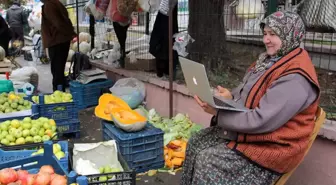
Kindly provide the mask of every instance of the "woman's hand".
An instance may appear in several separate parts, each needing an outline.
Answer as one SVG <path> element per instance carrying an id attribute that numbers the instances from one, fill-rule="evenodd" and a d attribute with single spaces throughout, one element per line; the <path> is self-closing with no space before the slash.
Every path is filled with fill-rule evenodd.
<path id="1" fill-rule="evenodd" d="M 215 116 L 217 114 L 217 110 L 213 107 L 211 106 L 199 99 L 199 97 L 195 95 L 194 98 L 199 105 L 201 106 L 204 111 L 210 114 Z"/>
<path id="2" fill-rule="evenodd" d="M 230 91 L 227 89 L 220 86 L 217 86 L 217 90 L 218 90 L 217 96 L 220 96 L 225 98 L 228 99 L 232 100 L 233 98 L 233 97 Z"/>

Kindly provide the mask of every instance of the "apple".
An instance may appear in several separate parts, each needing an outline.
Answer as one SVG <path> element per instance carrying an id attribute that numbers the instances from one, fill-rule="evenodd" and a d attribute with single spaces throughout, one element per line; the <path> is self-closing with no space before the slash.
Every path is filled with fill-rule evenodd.
<path id="1" fill-rule="evenodd" d="M 65 157 L 65 153 L 62 151 L 60 151 L 56 153 L 55 156 L 56 156 L 59 161 L 60 159 Z"/>
<path id="2" fill-rule="evenodd" d="M 33 143 L 34 140 L 32 136 L 27 136 L 25 139 L 26 142 L 29 143 Z"/>
<path id="3" fill-rule="evenodd" d="M 56 122 L 52 119 L 51 120 L 50 118 L 49 123 L 51 126 L 56 126 Z"/>
<path id="4" fill-rule="evenodd" d="M 107 176 L 100 176 L 98 180 L 101 182 L 104 182 L 108 180 Z"/>
<path id="5" fill-rule="evenodd" d="M 5 145 L 9 145 L 10 141 L 7 139 L 5 138 L 1 140 L 1 144 Z"/>
<path id="6" fill-rule="evenodd" d="M 42 148 L 40 149 L 35 153 L 39 154 L 43 154 L 44 153 L 44 149 Z"/>
<path id="7" fill-rule="evenodd" d="M 25 144 L 25 139 L 21 137 L 16 140 L 16 144 L 20 145 L 21 144 Z"/>
<path id="8" fill-rule="evenodd" d="M 18 120 L 14 119 L 15 120 L 12 120 L 10 124 L 11 124 L 11 127 L 15 128 L 19 128 L 20 126 L 20 122 Z"/>
<path id="9" fill-rule="evenodd" d="M 14 135 L 17 129 L 15 128 L 10 128 L 9 130 L 9 134 L 12 135 Z"/>
<path id="10" fill-rule="evenodd" d="M 38 131 L 38 135 L 42 137 L 44 136 L 45 130 L 46 129 L 42 128 Z"/>
<path id="11" fill-rule="evenodd" d="M 35 136 L 38 135 L 38 129 L 34 127 L 33 126 L 30 130 L 30 134 L 31 136 Z"/>
<path id="12" fill-rule="evenodd" d="M 57 128 L 56 126 L 51 126 L 51 130 L 52 132 L 56 132 Z"/>
<path id="13" fill-rule="evenodd" d="M 22 128 L 25 129 L 31 129 L 32 128 L 32 124 L 27 122 L 25 122 L 22 124 Z"/>
<path id="14" fill-rule="evenodd" d="M 15 141 L 15 137 L 12 135 L 7 135 L 6 138 L 9 142 L 14 142 Z"/>
<path id="15" fill-rule="evenodd" d="M 31 123 L 32 119 L 29 117 L 25 117 L 23 120 L 23 122 L 27 123 Z"/>
<path id="16" fill-rule="evenodd" d="M 22 131 L 22 136 L 25 137 L 29 136 L 30 135 L 30 131 L 27 129 L 26 129 Z"/>
<path id="17" fill-rule="evenodd" d="M 45 122 L 43 125 L 43 128 L 47 130 L 50 129 L 51 129 L 51 125 L 49 123 Z"/>
<path id="18" fill-rule="evenodd" d="M 38 143 L 42 141 L 42 140 L 41 136 L 37 135 L 36 135 L 33 137 L 34 143 Z"/>
<path id="19" fill-rule="evenodd" d="M 53 131 L 49 130 L 46 130 L 45 132 L 45 136 L 46 135 L 50 137 L 53 135 Z"/>
<path id="20" fill-rule="evenodd" d="M 22 137 L 22 133 L 23 134 L 21 130 L 17 129 L 14 135 L 17 139 L 18 138 Z"/>
<path id="21" fill-rule="evenodd" d="M 49 141 L 50 140 L 50 136 L 46 135 L 45 134 L 42 138 L 43 141 Z"/>
<path id="22" fill-rule="evenodd" d="M 5 123 L 7 122 L 4 122 L 0 124 L 0 129 L 3 131 L 8 130 L 8 125 L 10 125 Z"/>
<path id="23" fill-rule="evenodd" d="M 9 146 L 12 146 L 17 145 L 13 142 L 11 142 L 10 141 Z"/>
<path id="24" fill-rule="evenodd" d="M 6 137 L 9 133 L 6 131 L 2 131 L 1 133 L 2 137 Z"/>
<path id="25" fill-rule="evenodd" d="M 60 150 L 61 152 L 61 148 L 60 144 L 56 143 L 57 144 L 53 144 L 53 153 L 55 154 L 59 152 Z"/>

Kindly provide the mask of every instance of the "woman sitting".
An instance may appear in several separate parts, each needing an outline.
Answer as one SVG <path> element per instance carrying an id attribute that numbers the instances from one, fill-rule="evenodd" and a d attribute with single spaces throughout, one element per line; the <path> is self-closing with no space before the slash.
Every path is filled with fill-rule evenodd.
<path id="1" fill-rule="evenodd" d="M 188 144 L 183 170 L 181 185 L 216 185 L 237 184 L 269 185 L 275 182 L 281 175 L 294 169 L 302 160 L 314 127 L 314 118 L 318 107 L 320 90 L 315 70 L 307 51 L 299 47 L 305 31 L 302 19 L 295 13 L 285 11 L 274 13 L 266 18 L 260 23 L 264 34 L 263 39 L 267 52 L 261 54 L 258 59 L 248 70 L 241 84 L 230 92 L 222 87 L 218 87 L 219 95 L 245 105 L 250 110 L 246 112 L 237 112 L 225 110 L 218 110 L 201 101 L 196 95 L 195 98 L 199 105 L 208 113 L 214 115 L 211 121 L 211 127 L 205 129 L 192 137 Z"/>

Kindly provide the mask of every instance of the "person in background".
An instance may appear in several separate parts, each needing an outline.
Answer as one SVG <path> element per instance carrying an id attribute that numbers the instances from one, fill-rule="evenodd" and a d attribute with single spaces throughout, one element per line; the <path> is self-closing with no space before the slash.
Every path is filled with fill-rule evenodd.
<path id="1" fill-rule="evenodd" d="M 70 43 L 72 39 L 76 36 L 71 20 L 69 18 L 68 13 L 64 5 L 58 0 L 41 0 L 44 4 L 42 7 L 42 21 L 41 30 L 43 47 L 48 48 L 49 56 L 51 64 L 51 72 L 53 77 L 52 81 L 53 87 L 54 92 L 60 84 L 64 88 L 61 90 L 65 91 L 66 83 L 66 79 L 64 73 L 66 62 L 68 55 L 70 47 Z"/>
<path id="2" fill-rule="evenodd" d="M 0 46 L 5 50 L 6 56 L 7 57 L 8 55 L 8 51 L 9 43 L 10 39 L 11 41 L 12 35 L 11 31 L 6 22 L 2 16 L 0 16 Z"/>
<path id="3" fill-rule="evenodd" d="M 27 19 L 24 18 L 23 8 L 21 7 L 20 2 L 19 0 L 14 0 L 13 3 L 13 5 L 7 10 L 6 19 L 7 22 L 12 32 L 12 40 L 13 42 L 17 40 L 21 41 L 22 42 L 22 46 L 24 46 L 24 26 L 27 22 Z"/>
<path id="4" fill-rule="evenodd" d="M 305 32 L 304 23 L 298 14 L 287 11 L 278 11 L 263 19 L 260 25 L 264 34 L 263 40 L 266 50 L 248 70 L 241 84 L 230 92 L 227 88 L 218 87 L 219 96 L 236 101 L 249 109 L 245 112 L 238 112 L 226 110 L 217 110 L 195 96 L 197 103 L 202 107 L 204 111 L 212 115 L 211 126 L 192 136 L 188 143 L 183 169 L 181 185 L 221 185 L 238 184 L 271 185 L 283 174 L 291 171 L 302 161 L 309 144 L 310 138 L 314 128 L 315 115 L 318 109 L 320 90 L 318 79 L 314 66 L 307 52 L 299 47 Z"/>

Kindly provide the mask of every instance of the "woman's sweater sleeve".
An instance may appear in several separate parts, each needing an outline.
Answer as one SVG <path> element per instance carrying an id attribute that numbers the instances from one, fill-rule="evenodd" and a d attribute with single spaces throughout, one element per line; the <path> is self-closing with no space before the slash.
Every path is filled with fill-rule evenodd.
<path id="1" fill-rule="evenodd" d="M 243 133 L 257 134 L 271 132 L 281 127 L 289 120 L 298 113 L 306 108 L 314 102 L 318 95 L 315 87 L 306 78 L 299 74 L 291 74 L 280 78 L 274 82 L 261 99 L 258 107 L 247 112 L 237 112 L 225 110 L 219 110 L 217 114 L 217 125 L 229 131 L 233 131 Z"/>

